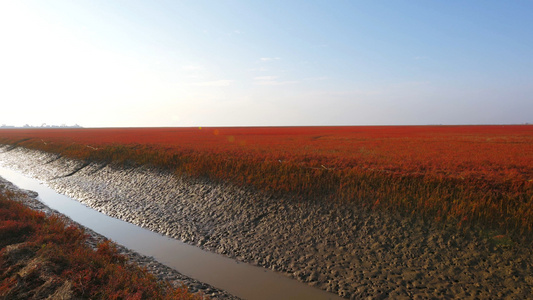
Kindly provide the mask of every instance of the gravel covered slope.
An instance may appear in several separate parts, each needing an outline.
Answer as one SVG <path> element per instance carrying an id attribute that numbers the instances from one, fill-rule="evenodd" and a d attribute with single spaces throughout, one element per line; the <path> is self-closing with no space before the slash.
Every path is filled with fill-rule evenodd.
<path id="1" fill-rule="evenodd" d="M 445 298 L 490 297 L 525 298 L 533 294 L 533 282 L 532 251 L 521 246 L 509 247 L 504 243 L 482 238 L 475 232 L 458 233 L 456 229 L 430 224 L 417 220 L 384 213 L 364 211 L 350 206 L 336 206 L 312 201 L 300 204 L 288 200 L 272 198 L 225 184 L 219 184 L 188 178 L 178 178 L 170 174 L 144 167 L 126 169 L 112 166 L 89 164 L 23 148 L 16 148 L 0 154 L 0 163 L 47 182 L 53 188 L 107 214 L 170 236 L 203 248 L 272 269 L 345 297 L 357 299 L 370 296 L 378 298 L 412 298 L 416 296 Z"/>

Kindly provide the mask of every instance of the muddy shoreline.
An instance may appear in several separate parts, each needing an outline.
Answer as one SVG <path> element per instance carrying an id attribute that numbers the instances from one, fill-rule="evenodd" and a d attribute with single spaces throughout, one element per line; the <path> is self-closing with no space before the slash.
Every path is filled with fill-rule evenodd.
<path id="1" fill-rule="evenodd" d="M 239 298 L 223 290 L 218 289 L 207 284 L 186 276 L 167 266 L 156 261 L 153 257 L 142 255 L 123 246 L 116 244 L 119 253 L 126 256 L 129 261 L 147 269 L 152 274 L 156 276 L 159 280 L 169 281 L 175 287 L 187 286 L 191 293 L 200 293 L 213 299 L 217 299 L 238 300 Z M 53 209 L 35 198 L 39 195 L 33 191 L 20 189 L 0 176 L 0 185 L 1 189 L 11 190 L 16 192 L 20 196 L 15 199 L 32 209 L 44 212 L 47 215 L 55 215 L 59 216 L 68 223 L 83 229 L 88 236 L 87 242 L 94 250 L 99 243 L 107 240 L 107 238 L 82 225 L 73 221 L 68 217 Z"/>
<path id="2" fill-rule="evenodd" d="M 178 178 L 170 174 L 146 167 L 128 168 L 77 161 L 42 152 L 18 148 L 2 147 L 0 151 L 0 163 L 46 182 L 50 187 L 108 215 L 127 221 L 211 251 L 223 254 L 241 261 L 265 267 L 347 298 L 411 298 L 416 297 L 461 298 L 470 297 L 525 298 L 533 293 L 533 257 L 531 249 L 494 242 L 484 237 L 482 232 L 469 231 L 461 233 L 455 228 L 390 214 L 362 210 L 354 206 L 337 206 L 316 201 L 296 203 L 288 199 L 277 199 L 225 184 L 215 183 L 183 177 Z"/>

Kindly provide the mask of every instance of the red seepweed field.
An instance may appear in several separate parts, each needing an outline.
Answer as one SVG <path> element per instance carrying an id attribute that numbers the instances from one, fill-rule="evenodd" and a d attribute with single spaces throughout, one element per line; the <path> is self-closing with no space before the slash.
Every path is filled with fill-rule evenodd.
<path id="1" fill-rule="evenodd" d="M 32 210 L 16 200 L 21 196 L 1 186 L 0 191 L 0 260 L 0 299 L 162 299 L 184 300 L 205 299 L 200 295 L 193 295 L 185 288 L 174 288 L 168 283 L 159 281 L 146 270 L 127 262 L 127 257 L 120 254 L 113 243 L 108 240 L 101 242 L 95 250 L 86 244 L 87 234 L 81 229 L 56 216 L 46 216 L 44 212 Z"/>
<path id="2" fill-rule="evenodd" d="M 121 163 L 148 164 L 172 170 L 177 173 L 223 181 L 272 193 L 288 195 L 300 201 L 318 200 L 350 203 L 376 209 L 389 209 L 422 216 L 440 221 L 482 225 L 530 237 L 533 232 L 533 125 L 495 125 L 491 126 L 397 126 L 305 127 L 158 128 L 43 129 L 0 129 L 0 143 L 20 146 L 52 152 L 79 159 Z"/>

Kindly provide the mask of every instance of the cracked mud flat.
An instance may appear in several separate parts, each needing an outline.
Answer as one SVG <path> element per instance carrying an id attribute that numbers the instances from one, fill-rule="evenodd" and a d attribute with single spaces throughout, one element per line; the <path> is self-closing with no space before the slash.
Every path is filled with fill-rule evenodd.
<path id="1" fill-rule="evenodd" d="M 299 204 L 289 200 L 276 199 L 226 184 L 218 184 L 184 177 L 178 178 L 170 174 L 146 167 L 122 168 L 61 158 L 57 155 L 19 148 L 0 153 L 0 161 L 6 166 L 46 182 L 50 187 L 104 213 L 217 253 L 271 269 L 344 297 L 356 299 L 369 297 L 376 298 L 497 298 L 524 299 L 533 294 L 533 265 L 532 250 L 519 246 L 510 247 L 505 243 L 490 241 L 474 231 L 460 233 L 453 227 L 425 223 L 421 220 L 377 212 L 365 211 L 349 206 L 337 206 L 313 201 Z"/>

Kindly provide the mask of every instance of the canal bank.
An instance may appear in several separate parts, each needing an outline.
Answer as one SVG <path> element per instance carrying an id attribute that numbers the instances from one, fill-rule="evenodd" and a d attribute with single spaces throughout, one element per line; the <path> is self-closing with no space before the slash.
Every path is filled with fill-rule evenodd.
<path id="1" fill-rule="evenodd" d="M 64 193 L 99 211 L 202 248 L 233 258 L 240 262 L 258 265 L 347 298 L 376 297 L 413 297 L 417 295 L 433 297 L 459 297 L 471 295 L 485 296 L 496 295 L 520 297 L 532 291 L 533 281 L 531 275 L 531 251 L 520 247 L 508 248 L 503 245 L 494 245 L 475 232 L 459 233 L 456 229 L 428 223 L 415 218 L 403 218 L 394 214 L 368 211 L 357 208 L 310 201 L 306 203 L 296 203 L 286 199 L 276 199 L 231 186 L 182 177 L 144 167 L 128 168 L 76 161 L 46 153 L 19 148 L 0 154 L 3 164 L 45 182 L 59 192 Z"/>

